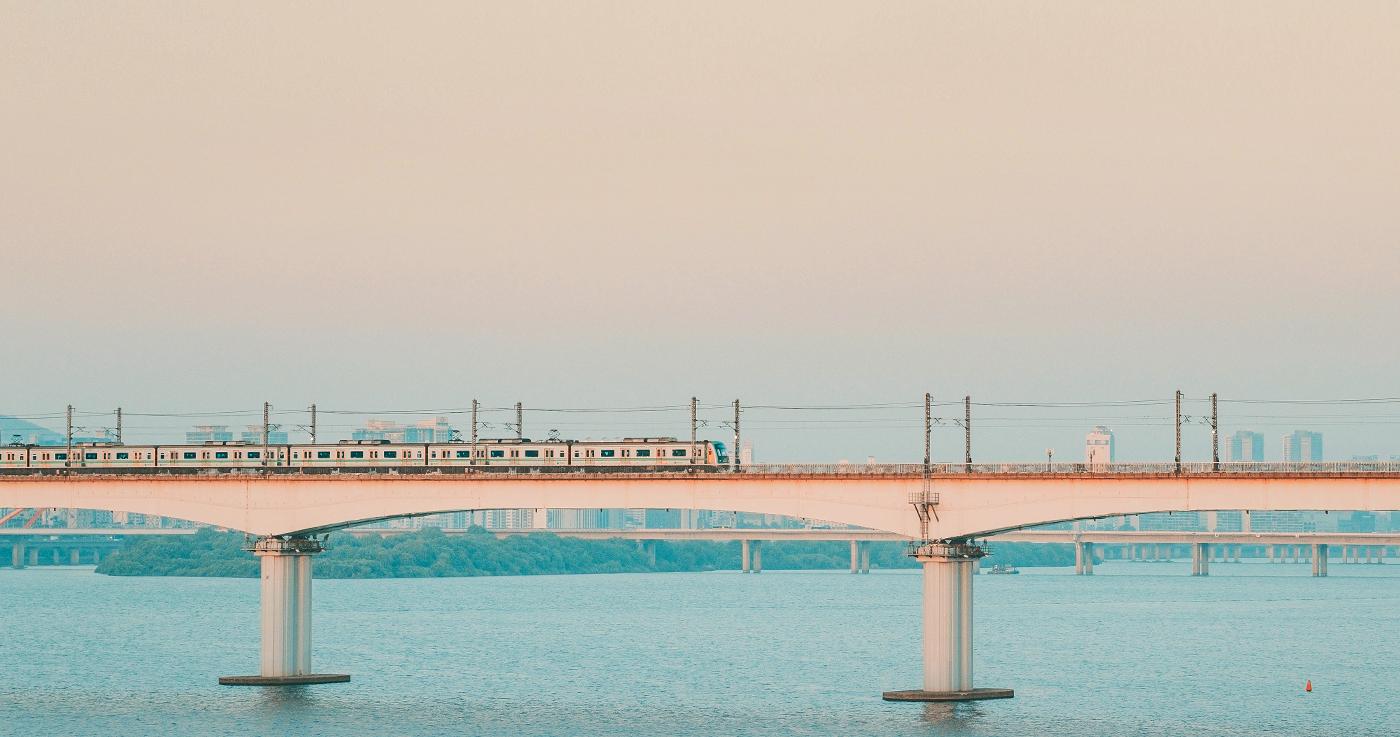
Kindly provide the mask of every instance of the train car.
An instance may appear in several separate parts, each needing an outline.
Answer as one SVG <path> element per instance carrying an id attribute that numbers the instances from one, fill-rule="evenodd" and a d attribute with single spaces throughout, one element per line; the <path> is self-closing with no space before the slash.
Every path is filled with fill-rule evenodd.
<path id="1" fill-rule="evenodd" d="M 263 445 L 251 445 L 238 441 L 209 441 L 204 444 L 160 446 L 155 447 L 155 466 L 165 468 L 258 468 L 266 466 L 287 466 L 289 446 L 267 446 L 265 452 Z M 263 457 L 264 451 L 268 457 Z"/>
<path id="2" fill-rule="evenodd" d="M 315 468 L 369 468 L 415 466 L 425 466 L 426 446 L 422 444 L 396 444 L 386 440 L 343 440 L 335 445 L 290 445 L 291 465 L 298 467 Z"/>
<path id="3" fill-rule="evenodd" d="M 571 445 L 571 465 L 588 467 L 605 466 L 662 467 L 715 464 L 717 456 L 710 441 L 696 441 L 693 456 L 690 441 L 681 441 L 673 437 L 636 437 L 617 440 L 598 440 L 574 441 Z"/>
<path id="4" fill-rule="evenodd" d="M 534 441 L 529 439 L 503 438 L 479 439 L 474 447 L 471 443 L 458 443 L 430 446 L 430 451 L 437 454 L 434 465 L 457 466 L 469 465 L 480 466 L 565 466 L 570 464 L 569 448 L 572 441 L 560 440 Z"/>
<path id="5" fill-rule="evenodd" d="M 21 469 L 29 467 L 29 446 L 17 444 L 0 447 L 0 469 Z"/>
<path id="6" fill-rule="evenodd" d="M 72 468 L 130 468 L 154 466 L 156 450 L 154 446 L 129 446 L 112 443 L 84 443 L 74 446 Z"/>

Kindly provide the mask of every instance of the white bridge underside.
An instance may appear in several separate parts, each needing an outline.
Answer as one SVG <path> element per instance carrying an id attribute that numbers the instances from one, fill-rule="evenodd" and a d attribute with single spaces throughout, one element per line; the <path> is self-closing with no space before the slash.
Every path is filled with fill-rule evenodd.
<path id="1" fill-rule="evenodd" d="M 215 525 L 256 535 L 281 535 L 322 531 L 379 519 L 456 511 L 497 509 L 644 508 L 717 510 L 783 515 L 854 525 L 919 538 L 921 525 L 910 502 L 923 494 L 925 480 L 917 476 L 795 476 L 732 474 L 627 476 L 623 475 L 355 475 L 327 476 L 226 474 L 205 476 L 86 475 L 0 478 L 0 507 L 84 508 L 158 515 Z M 1058 521 L 1155 512 L 1231 510 L 1400 510 L 1400 474 L 1300 474 L 1199 476 L 1144 475 L 1017 475 L 936 476 L 930 486 L 939 498 L 927 531 L 930 539 L 968 538 Z"/>

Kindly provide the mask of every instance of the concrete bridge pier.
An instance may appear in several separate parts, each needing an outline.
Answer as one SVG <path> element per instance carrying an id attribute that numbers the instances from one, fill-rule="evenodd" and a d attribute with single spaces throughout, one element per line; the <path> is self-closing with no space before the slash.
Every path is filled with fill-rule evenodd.
<path id="1" fill-rule="evenodd" d="M 850 571 L 853 575 L 859 573 L 860 563 L 860 547 L 858 541 L 852 540 L 850 543 Z"/>
<path id="2" fill-rule="evenodd" d="M 756 574 L 762 572 L 762 540 L 754 540 L 751 547 L 752 555 L 751 572 Z"/>
<path id="3" fill-rule="evenodd" d="M 29 559 L 28 564 L 31 566 L 35 566 L 39 565 L 39 549 L 30 549 L 28 552 Z"/>
<path id="4" fill-rule="evenodd" d="M 963 701 L 1013 697 L 1013 690 L 978 688 L 973 687 L 973 572 L 986 552 L 972 543 L 954 542 L 926 542 L 916 548 L 912 554 L 923 566 L 923 685 L 922 689 L 884 692 L 883 698 L 888 701 Z"/>
<path id="5" fill-rule="evenodd" d="M 1315 544 L 1311 546 L 1312 570 L 1313 577 L 1326 577 L 1328 564 L 1328 544 Z"/>
<path id="6" fill-rule="evenodd" d="M 81 564 L 81 549 L 75 547 L 70 550 L 70 565 L 76 566 Z"/>
<path id="7" fill-rule="evenodd" d="M 867 541 L 860 543 L 860 573 L 865 574 L 869 574 L 871 569 L 870 562 L 870 545 Z"/>
<path id="8" fill-rule="evenodd" d="M 741 569 L 742 573 L 750 573 L 750 562 L 751 558 L 750 551 L 750 540 L 741 540 Z"/>
<path id="9" fill-rule="evenodd" d="M 1208 576 L 1209 572 L 1211 552 L 1211 546 L 1207 543 L 1193 543 L 1191 546 L 1192 558 L 1192 576 Z"/>
<path id="10" fill-rule="evenodd" d="M 21 541 L 17 541 L 12 544 L 12 553 L 11 566 L 15 569 L 23 569 L 25 566 L 25 544 Z"/>
<path id="11" fill-rule="evenodd" d="M 323 551 L 321 541 L 311 538 L 259 537 L 252 550 L 261 562 L 261 659 L 259 676 L 225 676 L 219 678 L 219 684 L 271 686 L 343 682 L 351 680 L 347 674 L 313 674 L 311 670 L 312 556 Z"/>
<path id="12" fill-rule="evenodd" d="M 1075 542 L 1076 564 L 1075 571 L 1076 575 L 1093 575 L 1094 559 L 1094 543 L 1090 542 Z"/>

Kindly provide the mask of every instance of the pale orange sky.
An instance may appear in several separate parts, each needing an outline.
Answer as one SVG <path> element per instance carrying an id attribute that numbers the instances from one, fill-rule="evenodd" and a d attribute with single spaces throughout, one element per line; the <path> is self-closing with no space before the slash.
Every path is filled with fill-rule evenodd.
<path id="1" fill-rule="evenodd" d="M 0 412 L 124 404 L 156 408 L 288 405 L 458 406 L 464 396 L 583 405 L 744 396 L 773 401 L 890 400 L 934 392 L 1015 399 L 1168 396 L 1173 388 L 1247 396 L 1399 395 L 1400 315 L 1400 5 L 1391 2 L 1007 3 L 225 3 L 85 3 L 0 1 L 0 301 L 7 326 L 0 367 L 8 388 Z M 829 447 L 907 455 L 903 440 L 844 437 Z M 1394 436 L 1355 451 L 1400 452 L 1400 433 Z M 1045 442 L 1026 439 L 1004 455 L 1038 454 Z M 803 442 L 774 438 L 770 444 L 811 456 Z M 1077 431 L 1055 441 L 1078 454 Z"/>

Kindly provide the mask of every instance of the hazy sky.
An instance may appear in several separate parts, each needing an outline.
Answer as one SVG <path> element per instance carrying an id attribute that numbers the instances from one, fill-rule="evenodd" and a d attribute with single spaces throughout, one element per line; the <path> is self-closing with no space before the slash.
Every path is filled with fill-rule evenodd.
<path id="1" fill-rule="evenodd" d="M 1400 396 L 1400 5 L 1392 2 L 636 3 L 105 3 L 0 1 L 0 387 L 0 412 L 27 414 L 62 409 L 224 410 L 260 407 L 429 408 L 485 403 L 588 407 L 721 402 L 832 404 L 962 397 L 1009 400 L 1169 399 L 1174 389 L 1236 397 Z M 760 458 L 918 458 L 920 410 L 902 409 L 865 424 L 778 425 L 779 413 L 751 415 Z M 990 429 L 978 438 L 980 458 L 1035 458 L 1054 445 L 1065 458 L 1081 456 L 1084 417 L 1047 430 Z M 1258 424 L 1270 435 L 1313 424 L 1328 432 L 1329 454 L 1400 453 L 1400 425 L 1226 420 L 1225 430 Z M 1169 457 L 1170 431 L 1121 423 L 1119 447 L 1127 457 Z M 939 432 L 940 455 L 955 455 L 952 430 Z"/>

